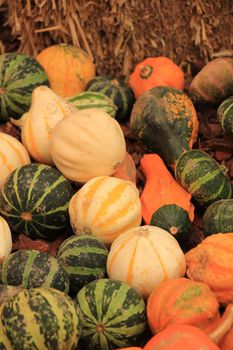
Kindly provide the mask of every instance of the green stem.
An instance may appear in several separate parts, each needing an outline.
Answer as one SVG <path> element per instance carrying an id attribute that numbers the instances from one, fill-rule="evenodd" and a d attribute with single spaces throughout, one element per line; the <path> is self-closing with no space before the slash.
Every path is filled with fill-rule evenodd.
<path id="1" fill-rule="evenodd" d="M 153 71 L 153 67 L 149 65 L 144 65 L 146 66 L 142 66 L 140 69 L 140 76 L 142 79 L 146 79 L 149 78 Z"/>

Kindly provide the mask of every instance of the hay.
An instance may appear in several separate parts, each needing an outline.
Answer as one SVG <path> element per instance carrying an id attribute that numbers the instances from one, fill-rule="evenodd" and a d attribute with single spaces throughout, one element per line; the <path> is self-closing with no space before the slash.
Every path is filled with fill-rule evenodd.
<path id="1" fill-rule="evenodd" d="M 19 40 L 18 50 L 34 56 L 44 48 L 52 44 L 61 42 L 70 43 L 80 47 L 89 53 L 96 63 L 98 74 L 114 75 L 123 78 L 127 78 L 134 65 L 145 57 L 163 55 L 171 58 L 186 71 L 190 70 L 190 64 L 198 64 L 198 62 L 206 62 L 217 52 L 230 50 L 232 43 L 232 36 L 228 34 L 231 27 L 231 0 L 169 0 L 165 1 L 159 0 L 89 0 L 33 0 L 0 0 L 0 8 L 4 7 L 7 12 L 7 23 L 11 30 L 12 37 Z M 4 46 L 0 44 L 0 51 Z"/>

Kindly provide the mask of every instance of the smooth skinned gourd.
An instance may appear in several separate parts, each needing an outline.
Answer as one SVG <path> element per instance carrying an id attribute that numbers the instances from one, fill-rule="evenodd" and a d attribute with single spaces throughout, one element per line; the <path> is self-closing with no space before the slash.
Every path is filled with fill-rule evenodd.
<path id="1" fill-rule="evenodd" d="M 4 218 L 0 216 L 0 259 L 4 258 L 10 254 L 12 249 L 12 237 L 10 228 L 7 222 Z"/>

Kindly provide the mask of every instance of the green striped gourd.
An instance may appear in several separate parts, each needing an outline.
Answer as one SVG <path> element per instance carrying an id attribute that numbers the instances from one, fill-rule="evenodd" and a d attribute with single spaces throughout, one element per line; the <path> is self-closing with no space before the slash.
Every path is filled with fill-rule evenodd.
<path id="1" fill-rule="evenodd" d="M 224 131 L 226 131 L 232 134 L 233 134 L 233 96 L 230 96 L 230 97 L 226 99 L 222 102 L 218 108 L 217 113 L 217 115 L 220 121 L 222 127 Z"/>
<path id="2" fill-rule="evenodd" d="M 79 236 L 75 235 L 71 236 L 64 241 L 60 247 L 57 254 L 57 258 L 59 262 L 63 267 L 67 273 L 69 277 L 70 283 L 70 292 L 76 293 L 85 285 L 93 280 L 105 277 L 106 273 L 106 263 L 107 259 L 108 251 L 105 245 L 99 240 L 97 238 L 90 235 L 81 235 Z"/>
<path id="3" fill-rule="evenodd" d="M 8 299 L 15 295 L 16 294 L 24 288 L 21 286 L 16 286 L 0 284 L 0 305 Z"/>
<path id="4" fill-rule="evenodd" d="M 34 88 L 40 85 L 49 85 L 48 78 L 42 66 L 32 57 L 28 55 L 20 53 L 8 53 L 0 55 L 0 122 L 6 122 L 11 118 L 18 119 L 29 109 L 31 102 L 31 95 Z"/>
<path id="5" fill-rule="evenodd" d="M 204 235 L 207 236 L 217 233 L 224 233 L 233 232 L 233 199 L 223 199 L 215 202 L 208 206 L 203 216 L 203 227 Z"/>
<path id="6" fill-rule="evenodd" d="M 123 282 L 106 278 L 93 281 L 89 283 L 80 290 L 76 298 L 80 311 L 82 332 L 80 339 L 81 349 L 92 350 L 110 350 L 125 347 L 138 345 L 144 334 L 146 327 L 145 303 L 141 296 L 137 293 L 135 289 Z"/>
<path id="7" fill-rule="evenodd" d="M 17 233 L 23 233 L 32 238 L 44 238 L 51 240 L 66 231 L 69 225 L 68 205 L 73 193 L 72 187 L 69 181 L 56 169 L 43 164 L 33 163 L 19 167 L 11 173 L 4 184 L 0 197 L 0 213 L 7 221 L 13 231 Z"/>
<path id="8" fill-rule="evenodd" d="M 115 118 L 120 122 L 124 122 L 128 120 L 135 100 L 134 92 L 128 84 L 121 80 L 117 79 L 112 79 L 111 77 L 103 76 L 97 76 L 89 81 L 86 86 L 85 90 L 90 91 L 99 92 L 104 94 L 112 100 L 117 107 L 116 115 Z"/>
<path id="9" fill-rule="evenodd" d="M 191 150 L 181 154 L 175 164 L 175 176 L 178 182 L 191 194 L 193 199 L 194 199 L 201 205 L 207 206 L 216 201 L 222 199 L 229 199 L 232 195 L 232 189 L 230 180 L 224 170 L 212 156 L 201 150 Z"/>
<path id="10" fill-rule="evenodd" d="M 67 101 L 75 105 L 76 108 L 80 110 L 84 109 L 97 108 L 102 110 L 107 113 L 113 117 L 117 116 L 116 115 L 117 108 L 116 106 L 110 98 L 104 94 L 100 92 L 89 91 L 85 91 L 77 95 L 71 97 L 67 99 Z"/>
<path id="11" fill-rule="evenodd" d="M 11 253 L 12 247 L 12 236 L 10 228 L 7 222 L 4 218 L 0 216 L 0 259 L 1 259 L 7 256 Z"/>
<path id="12" fill-rule="evenodd" d="M 9 255 L 0 263 L 0 283 L 7 285 L 17 286 L 21 286 L 24 288 L 51 287 L 62 291 L 68 294 L 69 288 L 69 278 L 67 274 L 63 268 L 58 262 L 56 258 L 52 256 L 45 252 L 40 252 L 37 250 L 28 250 L 19 250 Z"/>
<path id="13" fill-rule="evenodd" d="M 72 299 L 62 292 L 51 288 L 35 288 L 28 290 L 22 290 L 4 303 L 0 310 L 0 350 L 59 350 L 75 350 L 77 345 L 80 331 L 80 319 L 77 307 Z"/>

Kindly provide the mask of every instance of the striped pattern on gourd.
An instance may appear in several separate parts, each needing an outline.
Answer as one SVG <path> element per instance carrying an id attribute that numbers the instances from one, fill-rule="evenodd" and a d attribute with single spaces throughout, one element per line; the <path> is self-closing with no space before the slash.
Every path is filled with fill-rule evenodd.
<path id="1" fill-rule="evenodd" d="M 80 110 L 85 109 L 96 108 L 100 109 L 104 111 L 113 117 L 115 117 L 117 109 L 116 105 L 115 105 L 111 99 L 104 94 L 99 92 L 90 91 L 86 91 L 71 97 L 67 99 L 67 101 L 75 105 L 76 108 Z"/>
<path id="2" fill-rule="evenodd" d="M 81 333 L 80 342 L 84 344 L 83 349 L 108 350 L 129 346 L 138 345 L 141 338 L 144 334 L 146 327 L 145 303 L 135 289 L 124 283 L 119 281 L 108 279 L 99 279 L 89 283 L 80 290 L 75 299 L 77 301 L 80 311 L 82 332 Z"/>
<path id="3" fill-rule="evenodd" d="M 224 233 L 233 232 L 233 199 L 223 199 L 215 202 L 208 206 L 203 216 L 203 231 L 205 236 L 206 236 L 217 233 Z"/>
<path id="4" fill-rule="evenodd" d="M 0 190 L 4 182 L 9 174 L 18 167 L 25 164 L 29 164 L 31 162 L 30 159 L 29 155 L 26 149 L 23 144 L 14 137 L 5 133 L 0 132 L 0 170 L 1 168 L 0 175 Z"/>
<path id="5" fill-rule="evenodd" d="M 76 293 L 85 285 L 93 280 L 105 277 L 106 273 L 106 263 L 107 259 L 108 251 L 105 245 L 99 240 L 93 236 L 89 235 L 75 235 L 68 238 L 63 242 L 59 248 L 57 255 L 58 262 L 62 265 L 69 277 L 70 283 L 70 290 L 75 293 Z"/>
<path id="6" fill-rule="evenodd" d="M 21 286 L 15 286 L 0 284 L 0 306 L 4 302 L 11 297 L 16 294 L 24 288 Z"/>
<path id="7" fill-rule="evenodd" d="M 33 163 L 19 167 L 10 174 L 2 189 L 0 197 L 0 213 L 5 218 L 12 229 L 17 233 L 23 233 L 32 238 L 40 238 L 53 239 L 69 228 L 68 204 L 73 194 L 73 190 L 69 181 L 57 170 L 47 165 Z"/>
<path id="8" fill-rule="evenodd" d="M 226 99 L 222 102 L 218 108 L 217 113 L 217 115 L 220 121 L 223 130 L 228 132 L 233 133 L 233 96 L 230 96 L 230 97 Z"/>
<path id="9" fill-rule="evenodd" d="M 28 55 L 20 53 L 7 53 L 0 55 L 0 121 L 5 122 L 11 118 L 18 119 L 29 109 L 31 102 L 31 96 L 33 89 L 40 85 L 50 85 L 44 69 L 34 58 Z"/>
<path id="10" fill-rule="evenodd" d="M 120 280 L 132 286 L 146 299 L 155 287 L 164 280 L 184 276 L 186 267 L 184 254 L 175 238 L 168 232 L 156 226 L 144 225 L 127 231 L 114 240 L 110 248 L 107 260 L 107 272 L 109 277 L 115 279 Z"/>
<path id="11" fill-rule="evenodd" d="M 192 196 L 199 204 L 207 206 L 218 200 L 231 198 L 232 194 L 232 188 L 230 180 L 218 162 L 209 154 L 201 150 L 190 150 L 180 155 L 175 164 L 175 176 L 177 180 Z"/>
<path id="12" fill-rule="evenodd" d="M 141 203 L 139 197 L 139 192 L 136 186 L 131 182 L 117 178 L 108 176 L 99 176 L 88 181 L 72 198 L 69 204 L 69 211 L 71 223 L 74 231 L 78 234 L 86 233 L 95 235 L 106 244 L 111 244 L 116 237 L 121 233 L 133 227 L 139 226 L 141 222 Z"/>
<path id="13" fill-rule="evenodd" d="M 12 247 L 12 237 L 10 228 L 7 222 L 4 218 L 0 216 L 0 259 L 1 259 L 7 256 L 11 253 Z"/>
<path id="14" fill-rule="evenodd" d="M 52 256 L 45 252 L 40 252 L 36 250 L 19 250 L 7 256 L 0 264 L 0 283 L 8 285 L 17 286 L 21 286 L 25 288 L 46 287 L 51 287 L 62 291 L 68 294 L 69 288 L 69 278 L 67 274 L 63 268 L 58 262 L 56 258 Z"/>
<path id="15" fill-rule="evenodd" d="M 21 349 L 48 350 L 72 350 L 76 348 L 78 341 L 80 330 L 80 321 L 77 307 L 70 297 L 59 291 L 51 288 L 35 288 L 28 290 L 22 290 L 3 304 L 0 311 L 0 349 L 23 350 Z"/>

